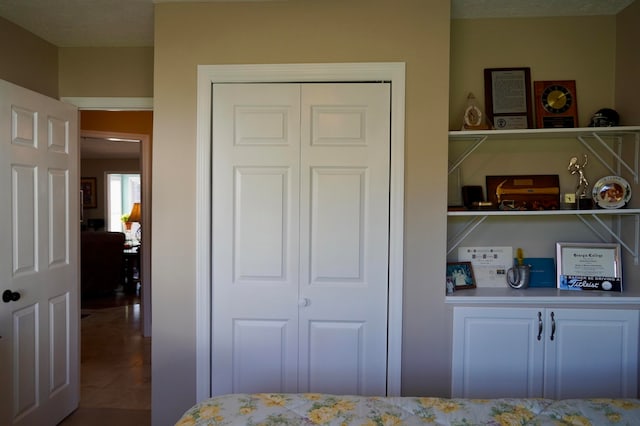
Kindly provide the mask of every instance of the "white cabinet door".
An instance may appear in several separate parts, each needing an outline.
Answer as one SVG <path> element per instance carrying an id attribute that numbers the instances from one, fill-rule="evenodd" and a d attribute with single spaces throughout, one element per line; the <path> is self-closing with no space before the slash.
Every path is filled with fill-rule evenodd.
<path id="1" fill-rule="evenodd" d="M 452 388 L 452 396 L 469 398 L 524 397 L 538 397 L 542 395 L 543 343 L 540 329 L 543 312 L 537 309 L 527 308 L 491 308 L 457 307 L 454 310 Z"/>
<path id="2" fill-rule="evenodd" d="M 212 207 L 212 395 L 245 392 L 323 392 L 376 395 L 386 394 L 390 131 L 390 87 L 387 83 L 324 84 L 215 84 L 213 88 L 212 127 Z"/>
<path id="3" fill-rule="evenodd" d="M 635 398 L 637 394 L 638 328 L 638 310 L 560 309 L 547 309 L 545 324 L 551 325 L 546 329 L 545 344 L 545 363 L 544 396 L 555 399 L 588 397 Z"/>
<path id="4" fill-rule="evenodd" d="M 454 313 L 452 384 L 452 396 L 457 397 L 489 398 L 500 397 L 542 397 L 558 399 L 588 397 L 637 397 L 637 379 L 639 318 L 637 310 L 596 309 L 508 308 L 456 307 Z"/>

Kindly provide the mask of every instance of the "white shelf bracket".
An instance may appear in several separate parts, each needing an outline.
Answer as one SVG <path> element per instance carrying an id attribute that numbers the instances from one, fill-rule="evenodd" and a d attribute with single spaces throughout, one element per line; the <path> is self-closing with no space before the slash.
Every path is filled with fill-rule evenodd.
<path id="1" fill-rule="evenodd" d="M 596 214 L 591 214 L 590 216 L 612 237 L 629 253 L 633 256 L 635 265 L 638 265 L 639 261 L 640 230 L 640 215 L 634 215 L 634 224 L 635 231 L 634 246 L 633 248 L 623 241 L 620 235 L 612 231 L 610 226 L 601 219 Z M 583 215 L 577 215 L 577 217 L 599 237 L 603 241 L 607 241 L 606 235 L 604 235 L 597 230 Z"/>
<path id="2" fill-rule="evenodd" d="M 457 169 L 466 158 L 470 155 L 484 142 L 488 139 L 488 136 L 482 136 L 475 139 L 474 143 L 463 153 L 456 160 L 453 164 L 449 167 L 448 174 L 450 174 Z"/>
<path id="3" fill-rule="evenodd" d="M 476 227 L 480 225 L 488 216 L 477 216 L 468 222 L 461 231 L 448 241 L 447 246 L 447 255 L 449 255 L 454 249 L 458 247 L 463 240 L 474 231 Z"/>
<path id="4" fill-rule="evenodd" d="M 600 144 L 605 149 L 616 159 L 618 165 L 622 165 L 633 177 L 634 183 L 638 183 L 639 154 L 638 154 L 640 142 L 640 134 L 636 133 L 634 135 L 635 139 L 634 150 L 634 165 L 633 167 L 623 160 L 621 156 L 616 152 L 604 141 L 600 135 L 594 132 L 592 135 Z M 615 176 L 620 173 L 608 164 L 610 163 L 601 157 L 591 146 L 584 136 L 577 136 L 577 139 Z"/>

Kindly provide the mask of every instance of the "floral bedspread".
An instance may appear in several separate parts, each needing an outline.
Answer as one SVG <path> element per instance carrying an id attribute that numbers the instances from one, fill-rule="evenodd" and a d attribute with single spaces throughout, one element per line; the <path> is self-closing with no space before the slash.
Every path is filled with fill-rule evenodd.
<path id="1" fill-rule="evenodd" d="M 560 425 L 593 426 L 611 425 L 622 426 L 640 425 L 640 399 L 577 399 L 557 401 L 546 399 L 525 398 L 521 399 L 453 399 L 422 397 L 374 397 L 319 394 L 237 394 L 211 398 L 196 405 L 185 413 L 175 426 L 234 425 L 267 426 L 308 425 L 334 425 L 338 426 L 357 425 L 371 426 L 414 425 L 507 425 L 556 426 Z"/>

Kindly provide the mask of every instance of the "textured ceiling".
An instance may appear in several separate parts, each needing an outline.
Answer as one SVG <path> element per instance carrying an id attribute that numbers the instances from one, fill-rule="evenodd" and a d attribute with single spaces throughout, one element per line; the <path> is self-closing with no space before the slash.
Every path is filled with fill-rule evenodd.
<path id="1" fill-rule="evenodd" d="M 153 0 L 0 0 L 0 16 L 26 29 L 58 47 L 88 47 L 109 46 L 116 47 L 153 46 Z"/>
<path id="2" fill-rule="evenodd" d="M 629 5 L 635 0 L 452 0 L 451 14 L 453 19 L 474 18 L 532 17 L 569 16 L 604 15 L 615 15 Z"/>
<path id="3" fill-rule="evenodd" d="M 0 0 L 0 16 L 28 30 L 58 47 L 136 47 L 153 45 L 153 3 L 187 1 L 189 0 Z M 610 15 L 616 14 L 635 0 L 452 0 L 452 18 L 530 17 L 549 16 Z M 198 1 L 225 1 L 223 0 L 194 0 Z M 255 0 L 226 0 L 230 1 L 257 1 Z"/>

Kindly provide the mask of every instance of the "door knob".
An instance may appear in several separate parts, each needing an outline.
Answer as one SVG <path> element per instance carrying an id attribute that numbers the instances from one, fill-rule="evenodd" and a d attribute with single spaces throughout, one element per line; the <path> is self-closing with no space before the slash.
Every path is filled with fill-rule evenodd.
<path id="1" fill-rule="evenodd" d="M 11 291 L 12 290 L 5 290 L 2 294 L 2 298 L 3 302 L 8 303 L 12 301 L 17 301 L 21 298 L 20 293 Z"/>
<path id="2" fill-rule="evenodd" d="M 298 306 L 302 307 L 306 307 L 310 305 L 310 299 L 306 298 L 301 298 L 303 299 L 299 299 L 298 304 Z"/>

